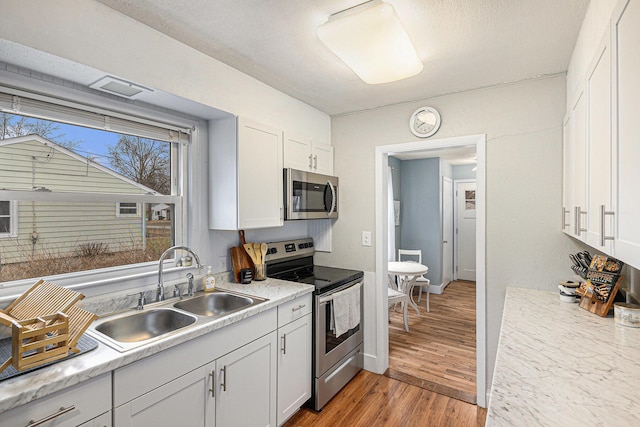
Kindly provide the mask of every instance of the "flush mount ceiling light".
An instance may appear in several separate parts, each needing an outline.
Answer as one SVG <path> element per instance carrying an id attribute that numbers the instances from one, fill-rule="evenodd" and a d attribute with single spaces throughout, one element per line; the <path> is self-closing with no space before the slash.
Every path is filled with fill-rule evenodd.
<path id="1" fill-rule="evenodd" d="M 105 76 L 92 84 L 88 87 L 130 99 L 134 99 L 146 92 L 147 93 L 152 92 L 152 90 L 142 86 L 140 86 L 130 82 L 109 76 Z"/>
<path id="2" fill-rule="evenodd" d="M 407 33 L 391 5 L 378 0 L 373 0 L 330 16 L 328 21 L 317 29 L 317 34 L 321 41 L 355 72 L 367 84 L 378 84 L 391 82 L 407 78 L 416 75 L 423 69 L 423 65 Z"/>

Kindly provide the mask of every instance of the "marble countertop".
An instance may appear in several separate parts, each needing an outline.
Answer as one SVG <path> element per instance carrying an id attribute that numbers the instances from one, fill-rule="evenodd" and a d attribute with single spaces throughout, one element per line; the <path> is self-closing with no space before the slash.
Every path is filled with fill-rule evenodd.
<path id="1" fill-rule="evenodd" d="M 603 426 L 637 425 L 640 411 L 640 328 L 630 328 L 615 324 L 612 314 L 603 318 L 578 307 L 578 304 L 559 302 L 558 293 L 508 287 L 507 290 L 486 426 L 510 426 L 521 425 L 554 426 L 562 425 Z"/>
<path id="2" fill-rule="evenodd" d="M 95 350 L 32 372 L 5 380 L 0 383 L 0 412 L 22 405 L 110 371 L 179 344 L 229 325 L 272 308 L 313 291 L 314 286 L 268 278 L 267 280 L 244 285 L 228 282 L 222 283 L 215 288 L 232 291 L 267 299 L 268 301 L 210 322 L 187 328 L 168 337 L 148 344 L 133 350 L 121 353 L 101 342 Z"/>

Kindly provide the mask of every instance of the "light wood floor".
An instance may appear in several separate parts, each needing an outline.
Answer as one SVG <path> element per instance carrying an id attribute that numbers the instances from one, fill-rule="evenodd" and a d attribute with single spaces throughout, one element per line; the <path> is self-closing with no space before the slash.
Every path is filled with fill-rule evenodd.
<path id="1" fill-rule="evenodd" d="M 428 426 L 433 427 L 484 427 L 486 418 L 486 410 L 471 404 L 423 389 L 400 381 L 366 371 L 362 371 L 318 413 L 304 407 L 283 425 L 287 427 L 330 427 L 343 426 L 356 427 L 360 426 L 373 427 L 381 426 L 392 427 Z"/>
<path id="2" fill-rule="evenodd" d="M 409 333 L 405 333 L 400 306 L 396 311 L 390 310 L 389 339 L 389 369 L 385 375 L 414 385 L 471 403 L 476 403 L 476 355 L 475 282 L 456 281 L 449 284 L 442 295 L 430 294 L 430 312 L 426 312 L 426 304 L 424 296 L 419 304 L 420 317 L 409 307 Z"/>

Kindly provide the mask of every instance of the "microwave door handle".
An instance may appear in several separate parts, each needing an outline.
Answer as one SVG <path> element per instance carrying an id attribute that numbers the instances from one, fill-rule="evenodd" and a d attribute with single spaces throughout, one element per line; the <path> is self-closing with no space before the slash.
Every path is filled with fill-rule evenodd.
<path id="1" fill-rule="evenodd" d="M 332 195 L 331 207 L 327 214 L 329 216 L 335 211 L 336 207 L 336 192 L 334 187 L 329 180 L 327 183 L 328 188 L 330 188 Z"/>

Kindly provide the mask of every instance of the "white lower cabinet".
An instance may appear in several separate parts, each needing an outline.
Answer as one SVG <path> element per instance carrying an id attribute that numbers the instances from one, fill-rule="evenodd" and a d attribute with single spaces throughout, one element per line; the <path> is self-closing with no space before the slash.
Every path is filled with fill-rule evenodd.
<path id="1" fill-rule="evenodd" d="M 308 294 L 278 306 L 278 369 L 277 421 L 280 426 L 289 418 L 311 397 L 312 325 L 312 295 Z"/>
<path id="2" fill-rule="evenodd" d="M 311 354 L 312 326 L 311 313 L 278 329 L 278 341 L 280 346 L 278 356 L 278 425 L 282 425 L 293 414 L 311 397 Z"/>
<path id="3" fill-rule="evenodd" d="M 110 411 L 80 425 L 78 427 L 112 427 L 112 412 Z"/>
<path id="4" fill-rule="evenodd" d="M 217 385 L 216 390 L 216 426 L 256 426 L 276 426 L 276 415 L 275 411 L 276 403 L 276 331 L 216 360 Z"/>
<path id="5" fill-rule="evenodd" d="M 215 403 L 212 390 L 212 375 L 215 371 L 215 364 L 213 363 L 199 368 L 168 383 L 115 409 L 115 425 L 121 427 L 174 426 L 194 426 L 211 427 L 215 426 Z"/>
<path id="6" fill-rule="evenodd" d="M 111 404 L 111 374 L 107 373 L 48 396 L 4 412 L 0 414 L 0 426 L 17 427 L 32 425 L 38 425 L 44 427 L 75 427 L 88 422 L 87 426 L 102 425 L 111 426 L 110 414 Z M 103 419 L 108 420 L 108 424 L 92 424 L 95 418 L 105 414 L 109 414 Z"/>

